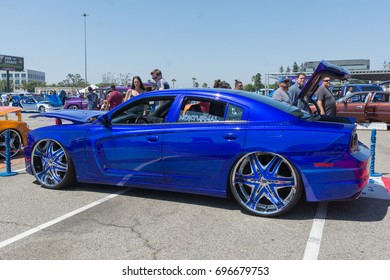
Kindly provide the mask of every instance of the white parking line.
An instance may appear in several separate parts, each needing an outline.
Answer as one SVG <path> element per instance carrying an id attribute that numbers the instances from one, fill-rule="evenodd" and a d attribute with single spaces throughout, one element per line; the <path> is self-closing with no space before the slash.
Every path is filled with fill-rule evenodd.
<path id="1" fill-rule="evenodd" d="M 20 234 L 8 239 L 4 241 L 0 242 L 0 249 L 11 244 L 31 235 L 40 231 L 44 229 L 60 222 L 75 215 L 87 210 L 104 202 L 123 194 L 131 190 L 130 188 L 126 188 L 116 193 L 112 194 L 94 202 L 73 211 L 55 219 L 31 229 L 24 232 Z"/>
<path id="2" fill-rule="evenodd" d="M 310 234 L 306 247 L 304 255 L 303 260 L 317 260 L 319 252 L 322 236 L 323 231 L 326 217 L 327 207 L 328 204 L 325 202 L 321 202 L 318 207 L 315 216 Z"/>
<path id="3" fill-rule="evenodd" d="M 14 170 L 14 172 L 19 172 L 26 171 L 26 168 L 22 168 L 24 169 Z"/>

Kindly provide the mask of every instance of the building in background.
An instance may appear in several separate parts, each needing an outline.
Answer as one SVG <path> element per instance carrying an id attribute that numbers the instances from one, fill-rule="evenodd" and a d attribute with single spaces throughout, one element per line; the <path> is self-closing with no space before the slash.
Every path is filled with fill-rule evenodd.
<path id="1" fill-rule="evenodd" d="M 45 72 L 27 69 L 23 71 L 9 71 L 9 78 L 13 85 L 13 89 L 19 89 L 23 83 L 28 82 L 36 81 L 41 82 L 45 82 Z M 0 70 L 0 80 L 4 80 L 4 82 L 7 78 L 7 74 L 5 70 Z"/>
<path id="2" fill-rule="evenodd" d="M 355 71 L 370 70 L 370 60 L 368 59 L 351 59 L 347 60 L 325 60 L 330 63 L 341 67 L 349 71 Z M 316 69 L 320 62 L 321 61 L 311 61 L 303 63 L 303 72 L 312 72 Z"/>

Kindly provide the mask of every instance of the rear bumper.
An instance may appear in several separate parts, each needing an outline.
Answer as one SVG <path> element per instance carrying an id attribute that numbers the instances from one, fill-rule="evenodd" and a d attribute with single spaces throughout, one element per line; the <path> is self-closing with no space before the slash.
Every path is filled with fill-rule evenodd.
<path id="1" fill-rule="evenodd" d="M 346 200 L 358 198 L 369 180 L 369 170 L 368 168 L 370 156 L 370 152 L 368 148 L 364 146 L 361 146 L 359 151 L 350 155 L 348 162 L 344 158 L 341 165 L 345 166 L 338 166 L 336 161 L 334 167 L 315 167 L 308 169 L 302 171 L 302 177 L 306 192 L 307 201 L 315 202 L 319 201 L 340 200 Z"/>

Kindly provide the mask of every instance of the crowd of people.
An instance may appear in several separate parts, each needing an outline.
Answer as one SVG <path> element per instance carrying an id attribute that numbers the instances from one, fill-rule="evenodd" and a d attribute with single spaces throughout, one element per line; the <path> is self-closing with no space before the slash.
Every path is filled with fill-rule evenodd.
<path id="1" fill-rule="evenodd" d="M 112 85 L 110 89 L 103 98 L 103 102 L 100 102 L 99 97 L 92 87 L 88 87 L 86 92 L 81 97 L 88 99 L 88 110 L 110 110 L 130 99 L 146 92 L 147 91 L 140 76 L 133 76 L 131 84 L 124 97 L 121 92 L 116 90 L 116 86 Z M 306 76 L 303 72 L 296 75 L 295 83 L 291 86 L 291 80 L 286 77 L 281 77 L 278 82 L 278 87 L 273 93 L 272 98 L 278 101 L 304 109 L 304 105 L 298 97 L 306 80 Z M 321 115 L 336 115 L 336 102 L 334 97 L 329 88 L 331 84 L 331 78 L 329 76 L 322 78 L 321 85 L 315 94 L 319 110 Z M 161 69 L 155 69 L 150 72 L 151 77 L 155 83 L 153 90 L 160 90 L 169 89 L 171 85 L 163 78 Z M 220 79 L 214 81 L 214 88 L 221 88 L 232 89 L 230 84 Z M 1 94 L 1 103 L 3 107 L 10 102 L 10 94 Z M 234 87 L 235 90 L 243 90 L 244 87 L 242 82 L 238 80 L 235 80 Z M 59 97 L 63 105 L 64 105 L 67 98 L 65 91 L 61 91 Z M 352 93 L 352 88 L 349 88 L 347 95 Z"/>
<path id="2" fill-rule="evenodd" d="M 297 98 L 303 87 L 306 81 L 306 76 L 303 72 L 296 75 L 295 83 L 291 86 L 291 80 L 286 77 L 281 77 L 278 82 L 278 87 L 274 92 L 272 98 L 278 101 L 304 109 L 304 105 L 301 100 Z M 147 91 L 142 80 L 139 76 L 133 76 L 130 88 L 124 96 L 112 85 L 110 90 L 103 103 L 100 110 L 109 110 L 114 108 L 122 103 Z M 335 115 L 336 111 L 336 104 L 334 96 L 329 90 L 331 78 L 329 77 L 324 77 L 321 85 L 315 94 L 316 94 L 317 103 L 320 110 L 320 114 L 325 115 Z M 155 84 L 154 90 L 170 89 L 169 83 L 163 78 L 161 70 L 155 68 L 150 74 Z M 98 105 L 99 103 L 97 94 L 89 87 L 87 92 L 84 97 L 88 99 L 88 109 L 98 109 Z M 220 79 L 214 80 L 214 88 L 221 88 L 232 89 L 229 83 Z M 234 87 L 235 90 L 243 90 L 244 86 L 242 82 L 238 80 L 235 80 Z"/>

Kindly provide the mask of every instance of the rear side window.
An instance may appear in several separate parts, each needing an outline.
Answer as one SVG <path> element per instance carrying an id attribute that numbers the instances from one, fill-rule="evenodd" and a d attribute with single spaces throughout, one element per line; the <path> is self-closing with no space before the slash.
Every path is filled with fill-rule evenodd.
<path id="1" fill-rule="evenodd" d="M 240 107 L 235 105 L 229 104 L 223 101 L 217 100 L 198 98 L 192 98 L 188 97 L 184 99 L 180 109 L 180 113 L 179 115 L 178 122 L 187 122 L 196 123 L 209 122 L 232 121 L 237 121 L 242 120 L 244 110 Z"/>
<path id="2" fill-rule="evenodd" d="M 243 112 L 244 112 L 242 108 L 238 106 L 230 104 L 228 106 L 226 117 L 226 121 L 237 121 L 242 120 Z"/>

